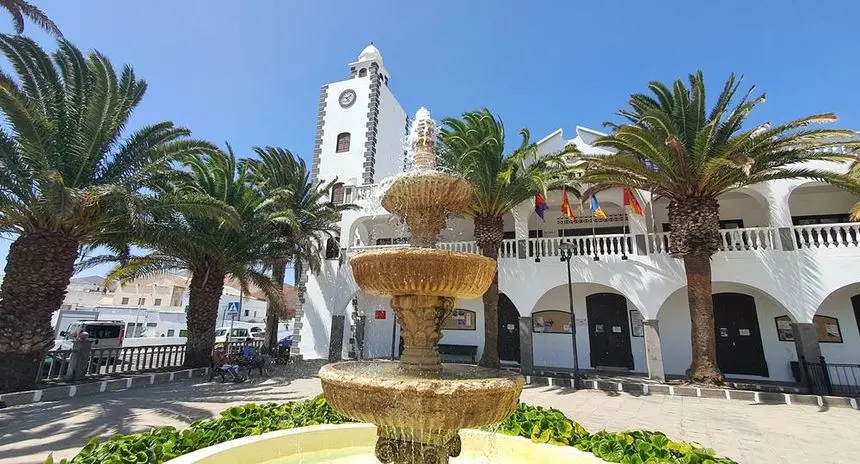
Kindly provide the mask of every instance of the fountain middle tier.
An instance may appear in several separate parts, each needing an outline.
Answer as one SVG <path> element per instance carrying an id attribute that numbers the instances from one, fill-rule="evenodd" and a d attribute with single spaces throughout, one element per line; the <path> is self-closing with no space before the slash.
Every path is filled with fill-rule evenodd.
<path id="1" fill-rule="evenodd" d="M 447 455 L 455 456 L 459 454 L 458 429 L 473 428 L 501 422 L 516 409 L 524 383 L 524 377 L 510 372 L 456 364 L 441 364 L 441 370 L 425 377 L 403 371 L 396 361 L 362 361 L 357 362 L 342 362 L 324 366 L 319 373 L 324 393 L 333 408 L 351 418 L 376 424 L 378 428 L 377 457 L 383 462 L 433 462 L 447 462 Z"/>
<path id="2" fill-rule="evenodd" d="M 423 248 L 402 248 L 398 249 L 364 252 L 352 258 L 350 263 L 355 281 L 364 292 L 377 295 L 421 295 L 470 299 L 482 296 L 493 279 L 496 269 L 496 262 L 489 258 L 474 254 Z"/>

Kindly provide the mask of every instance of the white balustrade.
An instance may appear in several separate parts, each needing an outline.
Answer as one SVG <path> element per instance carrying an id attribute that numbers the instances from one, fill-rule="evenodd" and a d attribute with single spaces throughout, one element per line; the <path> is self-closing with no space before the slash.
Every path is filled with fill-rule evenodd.
<path id="1" fill-rule="evenodd" d="M 775 249 L 777 229 L 768 227 L 755 227 L 751 228 L 725 229 L 720 230 L 720 251 L 733 252 L 757 250 L 771 250 Z"/>
<path id="2" fill-rule="evenodd" d="M 648 249 L 649 253 L 668 254 L 670 245 L 670 234 L 667 232 L 658 233 L 648 234 Z"/>
<path id="3" fill-rule="evenodd" d="M 499 251 L 499 259 L 508 258 L 517 258 L 517 241 L 514 239 L 509 239 L 503 241 Z"/>
<path id="4" fill-rule="evenodd" d="M 529 239 L 528 250 L 529 257 L 537 258 L 552 257 L 561 257 L 561 243 L 570 243 L 573 256 L 625 256 L 631 253 L 632 239 L 629 234 L 604 234 L 592 236 L 578 236 L 547 238 L 537 238 Z"/>
<path id="5" fill-rule="evenodd" d="M 796 244 L 798 248 L 854 248 L 860 247 L 858 240 L 860 237 L 860 223 L 840 223 L 836 224 L 823 224 L 799 226 L 795 226 L 794 229 Z"/>

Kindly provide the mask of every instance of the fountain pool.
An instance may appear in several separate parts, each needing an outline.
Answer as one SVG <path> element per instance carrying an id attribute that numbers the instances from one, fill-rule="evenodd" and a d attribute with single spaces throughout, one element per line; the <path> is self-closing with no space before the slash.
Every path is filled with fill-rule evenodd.
<path id="1" fill-rule="evenodd" d="M 342 464 L 376 464 L 380 461 L 375 456 L 374 444 L 377 436 L 377 428 L 370 424 L 346 424 L 313 426 L 269 433 L 235 440 L 191 453 L 168 462 L 168 464 L 306 464 L 319 463 Z M 527 439 L 475 430 L 461 430 L 460 435 L 463 445 L 462 455 L 449 461 L 454 464 L 490 464 L 539 463 L 596 464 L 605 463 L 591 454 L 569 447 L 533 443 Z"/>

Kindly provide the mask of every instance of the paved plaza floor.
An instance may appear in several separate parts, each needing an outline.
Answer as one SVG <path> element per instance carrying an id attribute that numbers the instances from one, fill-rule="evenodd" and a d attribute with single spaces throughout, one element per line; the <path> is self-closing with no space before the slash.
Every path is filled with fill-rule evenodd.
<path id="1" fill-rule="evenodd" d="M 557 408 L 584 425 L 589 431 L 637 429 L 661 430 L 673 439 L 699 442 L 743 464 L 798 463 L 854 463 L 860 452 L 860 441 L 855 436 L 860 427 L 860 411 L 843 408 L 821 409 L 815 406 L 750 404 L 745 402 L 691 397 L 643 396 L 592 390 L 574 391 L 549 387 L 530 387 L 521 395 L 524 402 Z M 313 368 L 302 372 L 292 372 L 266 379 L 254 378 L 242 384 L 200 383 L 178 383 L 159 385 L 153 387 L 9 408 L 0 410 L 0 464 L 40 464 L 51 451 L 56 458 L 70 457 L 94 435 L 106 436 L 119 432 L 135 432 L 162 425 L 183 426 L 195 420 L 215 415 L 230 406 L 248 402 L 285 401 L 296 400 L 316 395 L 322 390 Z"/>

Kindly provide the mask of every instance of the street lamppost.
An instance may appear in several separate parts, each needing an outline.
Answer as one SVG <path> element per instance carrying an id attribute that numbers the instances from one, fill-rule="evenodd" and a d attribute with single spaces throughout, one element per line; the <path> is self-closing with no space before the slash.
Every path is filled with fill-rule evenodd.
<path id="1" fill-rule="evenodd" d="M 560 249 L 561 261 L 566 262 L 567 267 L 569 306 L 571 321 L 572 346 L 573 352 L 573 387 L 578 389 L 579 373 L 578 354 L 576 336 L 576 323 L 574 309 L 571 270 L 571 259 L 574 253 L 575 245 L 569 242 L 562 242 L 559 246 Z"/>

